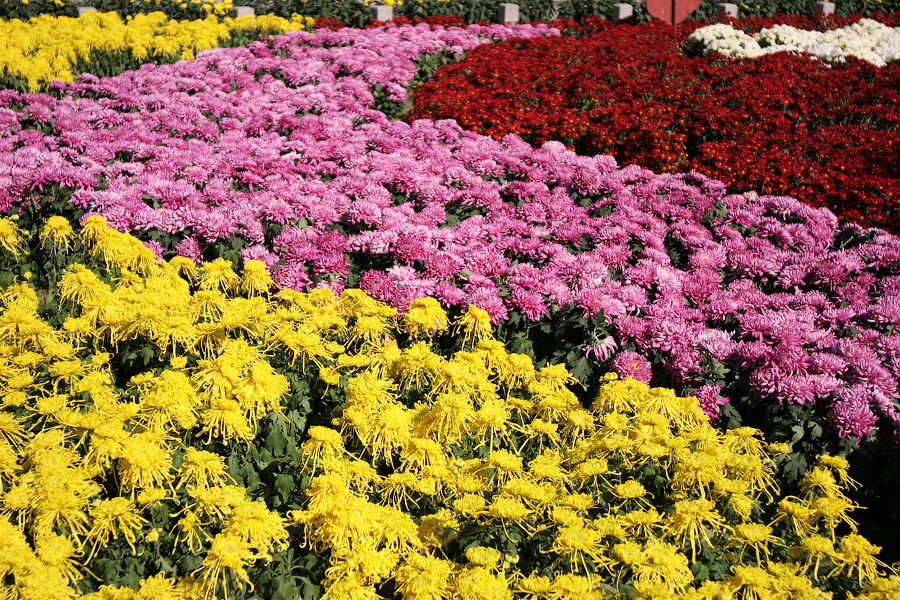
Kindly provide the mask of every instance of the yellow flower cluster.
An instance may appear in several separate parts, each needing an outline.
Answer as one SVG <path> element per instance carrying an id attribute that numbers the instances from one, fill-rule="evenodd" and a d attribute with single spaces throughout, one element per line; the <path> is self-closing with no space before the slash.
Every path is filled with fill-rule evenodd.
<path id="1" fill-rule="evenodd" d="M 535 370 L 529 358 L 509 353 L 489 335 L 481 335 L 472 349 L 447 358 L 433 353 L 425 340 L 400 350 L 393 344 L 368 350 L 346 385 L 346 400 L 333 427 L 312 427 L 302 447 L 303 464 L 311 476 L 305 509 L 289 514 L 303 528 L 309 545 L 330 558 L 325 598 L 378 598 L 376 591 L 391 577 L 404 600 L 603 599 L 630 592 L 634 598 L 675 599 L 831 598 L 815 582 L 840 574 L 854 579 L 876 599 L 900 592 L 900 580 L 879 578 L 878 549 L 857 533 L 838 534 L 842 524 L 856 532 L 850 513 L 855 507 L 842 492 L 850 481 L 845 459 L 824 456 L 803 482 L 804 497 L 781 497 L 773 478 L 774 456 L 785 451 L 783 445 L 766 446 L 755 429 L 741 428 L 722 434 L 712 428 L 694 398 L 679 398 L 670 390 L 608 376 L 591 411 L 584 409 L 566 385 L 574 380 L 561 365 Z M 731 565 L 722 580 L 696 584 L 694 566 L 714 559 L 716 552 Z M 427 334 L 444 327 L 437 307 L 420 301 L 421 314 L 405 330 Z M 520 552 L 530 544 L 529 560 L 544 555 L 544 570 L 519 570 Z M 461 327 L 468 331 L 487 316 L 472 307 Z M 454 547 L 464 551 L 464 560 L 456 559 Z"/>
<path id="2" fill-rule="evenodd" d="M 217 14 L 224 14 L 231 11 L 232 7 L 232 0 L 222 0 L 221 4 L 227 4 L 227 7 L 216 7 L 214 2 L 210 0 L 152 0 L 152 2 L 142 2 L 134 1 L 133 4 L 138 5 L 144 5 L 151 4 L 162 9 L 171 9 L 176 6 L 184 7 L 185 4 L 198 5 L 206 5 L 208 10 Z M 58 7 L 71 6 L 89 6 L 93 3 L 87 0 L 50 0 L 50 3 Z M 31 0 L 1 0 L 4 5 L 17 4 L 28 5 Z"/>
<path id="3" fill-rule="evenodd" d="M 711 427 L 694 399 L 609 376 L 591 410 L 584 409 L 569 388 L 575 381 L 562 365 L 536 368 L 528 356 L 510 353 L 493 337 L 487 314 L 473 307 L 453 323 L 433 299 L 417 300 L 404 317 L 358 290 L 273 293 L 274 286 L 261 262 L 250 261 L 239 274 L 226 262 L 159 261 L 140 242 L 93 215 L 78 236 L 59 219 L 48 219 L 39 237 L 63 253 L 72 245 L 87 248 L 96 267 L 72 264 L 59 283 L 60 308 L 69 315 L 58 329 L 39 317 L 37 291 L 16 283 L 0 293 L 0 598 L 212 599 L 254 588 L 250 570 L 289 545 L 289 527 L 297 526 L 308 547 L 327 558 L 324 599 L 376 600 L 380 586 L 391 585 L 404 600 L 608 599 L 623 591 L 635 598 L 737 599 L 830 598 L 815 581 L 839 575 L 857 581 L 866 600 L 897 597 L 900 580 L 882 577 L 875 547 L 855 532 L 845 488 L 852 485 L 844 459 L 824 456 L 803 482 L 800 496 L 780 497 L 773 478 L 773 456 L 786 449 L 766 446 L 755 430 L 744 428 L 721 434 Z M 309 479 L 302 507 L 283 518 L 235 484 L 217 448 L 254 441 L 261 419 L 280 410 L 293 388 L 272 365 L 276 359 L 316 374 L 343 400 L 330 426 L 309 427 L 298 458 Z M 85 596 L 76 588 L 109 545 L 138 557 L 164 537 L 199 559 L 196 568 L 177 577 L 161 573 L 143 578 L 137 590 L 107 585 Z M 142 345 L 154 347 L 153 367 L 121 381 L 119 352 Z M 731 565 L 719 580 L 696 583 L 693 567 L 719 552 Z M 1 221 L 0 247 L 18 252 L 24 238 L 12 221 Z M 455 335 L 462 348 L 448 357 L 434 351 L 435 339 Z M 162 531 L 152 517 L 162 506 L 174 525 Z"/>
<path id="4" fill-rule="evenodd" d="M 17 256 L 23 251 L 24 245 L 24 236 L 13 218 L 3 217 L 0 220 L 0 249 L 6 252 Z"/>
<path id="5" fill-rule="evenodd" d="M 131 236 L 109 229 L 101 217 L 90 217 L 81 233 L 82 242 L 115 277 L 106 282 L 93 270 L 74 263 L 59 283 L 60 302 L 77 310 L 56 330 L 38 316 L 38 294 L 24 283 L 11 286 L 0 294 L 0 479 L 4 493 L 0 495 L 0 575 L 11 575 L 14 585 L 0 585 L 0 597 L 73 598 L 92 558 L 113 540 L 123 540 L 133 552 L 159 539 L 160 531 L 151 525 L 147 512 L 164 501 L 179 516 L 171 535 L 204 559 L 189 578 L 175 579 L 159 574 L 143 581 L 136 597 L 215 597 L 217 589 L 248 581 L 245 567 L 284 548 L 288 537 L 284 519 L 234 485 L 221 455 L 180 443 L 187 431 L 226 441 L 250 441 L 260 418 L 280 409 L 291 385 L 266 360 L 265 345 L 275 332 L 295 325 L 275 311 L 289 309 L 292 318 L 302 315 L 301 300 L 276 304 L 267 295 L 273 284 L 260 264 L 250 263 L 240 276 L 218 261 L 198 270 L 189 260 L 158 264 L 152 252 Z M 160 355 L 170 357 L 168 366 L 136 374 L 120 389 L 109 360 L 120 345 L 136 340 L 155 343 Z M 50 218 L 39 236 L 65 253 L 75 234 L 64 220 Z M 3 220 L 4 245 L 15 252 L 20 235 L 13 222 Z M 115 598 L 131 598 L 129 590 L 121 590 Z M 111 587 L 95 596 L 107 599 Z"/>
<path id="6" fill-rule="evenodd" d="M 144 61 L 156 57 L 168 59 L 192 59 L 198 51 L 219 47 L 221 41 L 229 39 L 232 31 L 255 29 L 266 32 L 277 33 L 308 28 L 313 20 L 296 15 L 290 20 L 272 15 L 233 17 L 219 17 L 232 9 L 230 1 L 210 5 L 214 13 L 201 20 L 172 21 L 162 12 L 135 15 L 123 22 L 117 13 L 90 12 L 79 18 L 42 16 L 31 18 L 27 23 L 16 19 L 0 22 L 0 76 L 11 75 L 23 80 L 33 92 L 52 80 L 71 82 L 75 77 L 72 68 L 80 61 L 90 61 L 92 52 L 129 52 L 135 60 Z"/>

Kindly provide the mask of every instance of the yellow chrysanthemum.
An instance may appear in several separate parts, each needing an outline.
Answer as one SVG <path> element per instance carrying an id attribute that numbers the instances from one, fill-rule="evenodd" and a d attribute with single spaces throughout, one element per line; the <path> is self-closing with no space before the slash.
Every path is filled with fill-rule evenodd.
<path id="1" fill-rule="evenodd" d="M 446 313 L 436 299 L 429 297 L 413 300 L 409 309 L 402 322 L 403 327 L 413 338 L 423 333 L 429 336 L 446 331 L 450 325 Z"/>
<path id="2" fill-rule="evenodd" d="M 288 533 L 285 527 L 284 519 L 267 508 L 264 503 L 244 499 L 236 504 L 227 519 L 223 531 L 237 536 L 245 540 L 262 555 L 270 555 L 274 552 L 286 549 L 288 545 Z"/>
<path id="3" fill-rule="evenodd" d="M 197 486 L 207 488 L 219 486 L 233 481 L 227 472 L 223 457 L 213 453 L 191 447 L 185 453 L 181 468 L 181 476 L 178 482 L 178 488 L 186 485 Z"/>
<path id="4" fill-rule="evenodd" d="M 453 565 L 448 561 L 435 557 L 413 554 L 405 562 L 397 571 L 395 578 L 397 583 L 397 590 L 405 600 L 446 600 L 450 594 L 450 579 L 453 572 Z"/>
<path id="5" fill-rule="evenodd" d="M 110 539 L 115 539 L 121 536 L 131 548 L 132 553 L 136 553 L 135 544 L 137 532 L 147 521 L 139 515 L 133 502 L 124 497 L 115 497 L 102 501 L 91 510 L 91 529 L 87 536 L 87 543 L 93 544 L 91 553 L 87 560 L 89 561 L 98 550 L 107 544 Z"/>
<path id="6" fill-rule="evenodd" d="M 73 263 L 61 278 L 58 284 L 60 299 L 65 302 L 69 302 L 86 307 L 99 307 L 109 302 L 112 297 L 112 290 L 109 285 L 104 282 L 91 270 L 77 263 Z"/>
<path id="7" fill-rule="evenodd" d="M 0 220 L 0 248 L 16 256 L 22 252 L 24 245 L 24 238 L 22 232 L 14 222 L 9 218 L 3 216 Z"/>
<path id="8" fill-rule="evenodd" d="M 456 577 L 455 582 L 459 597 L 474 600 L 513 600 L 513 595 L 508 582 L 503 576 L 494 574 L 491 570 L 481 567 L 476 567 L 464 571 Z"/>
<path id="9" fill-rule="evenodd" d="M 244 265 L 241 278 L 241 288 L 245 290 L 250 296 L 267 294 L 273 288 L 275 284 L 270 275 L 266 266 L 262 261 L 256 260 L 249 260 Z"/>
<path id="10" fill-rule="evenodd" d="M 709 547 L 713 547 L 713 543 L 710 533 L 714 535 L 722 531 L 725 527 L 724 520 L 721 515 L 716 512 L 714 502 L 702 499 L 694 499 L 692 500 L 682 500 L 675 503 L 674 512 L 670 517 L 667 528 L 670 536 L 684 547 L 686 543 L 690 545 L 692 556 L 691 561 L 696 560 L 698 548 L 704 544 Z"/>
<path id="11" fill-rule="evenodd" d="M 121 484 L 124 490 L 131 491 L 133 495 L 138 489 L 148 487 L 159 487 L 170 483 L 173 478 L 171 455 L 172 451 L 160 434 L 152 431 L 148 431 L 132 435 L 122 442 L 122 448 L 118 462 L 118 469 Z"/>
<path id="12" fill-rule="evenodd" d="M 40 234 L 41 245 L 46 248 L 49 242 L 49 249 L 54 252 L 68 252 L 75 235 L 72 227 L 67 218 L 59 216 L 51 216 L 45 222 Z"/>
<path id="13" fill-rule="evenodd" d="M 227 591 L 231 586 L 236 585 L 242 587 L 244 583 L 252 585 L 246 570 L 248 563 L 256 560 L 257 556 L 252 550 L 248 542 L 235 534 L 222 532 L 216 535 L 213 539 L 209 550 L 200 565 L 192 574 L 202 583 L 202 588 L 205 595 L 210 596 L 216 595 L 219 587 Z"/>
<path id="14" fill-rule="evenodd" d="M 767 561 L 769 560 L 770 546 L 783 546 L 783 541 L 772 535 L 772 527 L 759 523 L 743 523 L 735 526 L 731 538 L 725 545 L 725 549 L 736 547 L 740 548 L 737 558 L 738 562 L 744 565 L 743 558 L 746 551 L 753 550 L 755 554 L 755 564 L 759 566 L 763 563 L 763 557 Z"/>

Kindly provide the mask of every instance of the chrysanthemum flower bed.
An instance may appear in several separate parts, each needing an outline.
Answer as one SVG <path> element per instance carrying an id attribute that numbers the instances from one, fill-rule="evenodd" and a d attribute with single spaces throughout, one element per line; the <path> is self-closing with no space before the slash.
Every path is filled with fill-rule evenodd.
<path id="1" fill-rule="evenodd" d="M 218 47 L 243 45 L 263 36 L 310 28 L 315 20 L 296 15 L 290 20 L 272 15 L 248 16 L 238 18 L 209 16 L 203 20 L 172 21 L 162 11 L 138 15 L 125 21 L 115 12 L 101 13 L 93 11 L 77 18 L 41 16 L 26 21 L 0 21 L 0 36 L 4 40 L 0 52 L 0 87 L 33 92 L 46 89 L 51 82 L 74 82 L 76 74 L 87 72 L 99 76 L 117 75 L 146 63 L 160 64 L 192 59 L 197 52 Z"/>
<path id="2" fill-rule="evenodd" d="M 681 172 L 693 169 L 726 183 L 731 190 L 793 196 L 816 207 L 827 207 L 845 220 L 900 232 L 900 141 L 898 134 L 900 64 L 895 61 L 882 67 L 849 57 L 843 63 L 827 62 L 794 52 L 781 52 L 748 59 L 726 58 L 713 51 L 704 56 L 687 55 L 689 34 L 704 24 L 686 21 L 676 29 L 659 22 L 617 27 L 604 20 L 587 25 L 576 40 L 568 37 L 517 42 L 510 47 L 484 47 L 443 70 L 416 92 L 412 118 L 453 118 L 469 129 L 500 139 L 511 132 L 534 144 L 558 139 L 583 154 L 611 153 L 623 164 L 635 163 L 655 171 Z M 733 24 L 751 33 L 783 23 L 807 30 L 832 30 L 855 23 L 860 17 L 819 19 L 778 15 L 770 19 L 741 19 Z M 897 14 L 872 16 L 896 27 Z"/>
<path id="3" fill-rule="evenodd" d="M 418 297 L 433 296 L 457 311 L 473 304 L 487 311 L 504 341 L 540 362 L 565 362 L 588 388 L 583 401 L 589 404 L 602 374 L 610 369 L 699 397 L 706 413 L 726 425 L 755 424 L 791 446 L 790 476 L 798 480 L 818 451 L 846 451 L 881 430 L 880 444 L 897 431 L 897 237 L 838 224 L 832 216 L 787 198 L 727 195 L 721 184 L 699 175 L 658 175 L 633 167 L 619 169 L 610 157 L 580 157 L 553 142 L 537 151 L 511 135 L 503 143 L 462 131 L 454 122 L 393 123 L 373 107 L 399 104 L 416 72 L 412 59 L 427 51 L 459 52 L 481 43 L 477 36 L 544 35 L 553 30 L 498 26 L 448 30 L 424 26 L 294 34 L 246 48 L 209 51 L 196 60 L 77 84 L 55 96 L 3 93 L 5 129 L 0 166 L 2 202 L 27 230 L 39 227 L 47 210 L 64 210 L 73 218 L 99 211 L 117 228 L 140 232 L 158 254 L 264 261 L 277 284 L 291 288 L 356 286 L 403 311 Z M 18 268 L 41 274 L 41 259 Z"/>
<path id="4" fill-rule="evenodd" d="M 313 597 L 322 582 L 338 593 L 415 595 L 435 580 L 441 594 L 470 595 L 470 588 L 555 598 L 638 588 L 637 595 L 687 593 L 709 576 L 740 597 L 802 594 L 809 581 L 830 593 L 896 584 L 873 579 L 875 549 L 855 536 L 851 510 L 862 493 L 890 501 L 872 478 L 861 491 L 844 479 L 862 454 L 884 474 L 897 464 L 879 457 L 898 430 L 898 238 L 838 222 L 832 213 L 783 197 L 734 194 L 702 174 L 660 175 L 601 156 L 580 156 L 554 141 L 537 150 L 511 134 L 500 142 L 463 130 L 453 121 L 395 122 L 410 86 L 441 64 L 492 39 L 559 35 L 546 27 L 471 26 L 465 29 L 422 26 L 296 33 L 237 49 L 208 50 L 192 61 L 54 87 L 49 95 L 0 92 L 0 202 L 10 219 L 0 219 L 0 244 L 7 252 L 0 282 L 11 296 L 28 295 L 21 281 L 35 286 L 38 315 L 79 343 L 109 352 L 111 384 L 134 406 L 120 413 L 128 435 L 167 430 L 155 443 L 171 455 L 174 484 L 147 471 L 146 485 L 173 493 L 142 505 L 127 462 L 108 459 L 103 486 L 138 503 L 120 520 L 122 534 L 101 568 L 105 581 L 130 587 L 159 572 L 184 579 L 148 579 L 145 597 L 170 588 L 187 595 L 257 593 L 264 597 Z M 203 508 L 178 470 L 190 446 L 221 455 L 230 478 L 284 521 L 259 520 L 247 534 L 230 516 L 244 496 L 227 486 Z M 677 483 L 676 462 L 723 444 L 732 435 L 778 452 L 757 457 L 749 477 L 726 451 L 710 450 L 724 488 Z M 192 413 L 174 407 L 170 417 L 128 415 L 162 386 L 145 377 L 179 369 L 199 394 Z M 456 395 L 441 410 L 462 410 L 458 439 L 425 421 L 433 403 L 471 378 L 465 371 L 441 370 L 461 360 L 484 364 L 470 408 Z M 16 419 L 51 419 L 92 436 L 81 417 L 97 402 L 91 389 Z M 614 549 L 626 540 L 605 524 L 641 507 L 641 498 L 653 502 L 660 519 L 634 547 Z M 591 494 L 579 516 L 586 531 L 565 532 L 544 494 Z M 92 299 L 95 277 L 55 249 L 85 224 L 89 267 L 113 286 Z M 629 446 L 605 448 L 605 394 L 624 394 L 632 404 L 615 404 Z M 374 517 L 347 530 L 327 533 L 328 502 L 368 509 Z M 455 516 L 462 539 L 435 541 L 421 524 L 438 514 Z M 695 535 L 675 526 L 676 504 L 704 499 Z M 561 476 L 544 482 L 530 467 L 539 454 L 556 449 Z M 501 450 L 522 454 L 522 468 L 503 477 L 486 460 Z M 586 459 L 604 459 L 608 470 L 585 484 L 574 471 Z M 459 516 L 455 502 L 462 493 L 481 494 L 484 507 Z M 141 554 L 134 513 L 150 521 L 147 544 L 157 554 Z M 428 554 L 442 558 L 420 583 L 406 583 Z M 41 385 L 74 386 L 47 362 Z M 696 396 L 705 415 L 736 433 L 715 434 L 692 401 L 677 396 Z M 637 382 L 608 382 L 608 370 L 671 390 L 654 392 Z M 178 537 L 184 508 L 197 516 L 193 536 Z M 514 381 L 501 374 L 503 355 L 526 374 Z M 488 480 L 483 489 L 459 487 L 460 473 Z M 562 381 L 546 403 L 539 374 Z M 506 483 L 517 478 L 543 491 L 533 498 Z M 92 213 L 142 238 L 116 237 Z M 639 398 L 673 407 L 657 420 Z M 810 492 L 824 471 L 843 484 Z M 307 494 L 311 478 L 326 486 L 319 505 Z M 16 456 L 11 476 L 20 477 L 35 461 Z M 310 422 L 317 427 L 302 459 L 298 447 Z M 796 528 L 789 535 L 778 510 L 795 511 Z M 323 290 L 269 297 L 271 285 L 283 288 Z M 83 539 L 93 531 L 91 508 L 84 512 Z M 500 513 L 512 497 L 526 512 Z M 88 452 L 81 438 L 66 438 L 73 451 Z M 23 526 L 35 513 L 26 506 L 15 514 Z M 451 474 L 428 470 L 444 456 Z M 366 388 L 364 372 L 385 380 Z M 434 449 L 417 464 L 405 456 Z M 430 439 L 440 446 L 415 446 L 415 438 Z M 382 513 L 362 501 L 396 508 Z M 315 318 L 296 312 L 321 307 Z M 327 320 L 336 309 L 345 324 Z"/>
<path id="5" fill-rule="evenodd" d="M 417 297 L 432 296 L 458 311 L 472 304 L 487 311 L 507 342 L 541 360 L 565 361 L 588 386 L 611 367 L 700 397 L 707 415 L 764 424 L 769 432 L 792 444 L 799 476 L 824 427 L 853 444 L 884 428 L 884 437 L 894 434 L 900 421 L 896 405 L 898 366 L 896 236 L 840 225 L 831 214 L 783 197 L 728 195 L 722 185 L 699 174 L 662 176 L 634 167 L 619 169 L 611 158 L 578 156 L 556 141 L 536 150 L 512 135 L 499 142 L 461 130 L 454 122 L 392 122 L 373 106 L 396 107 L 417 70 L 411 59 L 429 51 L 460 52 L 480 44 L 477 36 L 544 35 L 553 31 L 526 26 L 447 29 L 423 26 L 296 33 L 246 48 L 209 51 L 196 60 L 73 85 L 58 97 L 3 92 L 5 129 L 0 160 L 0 203 L 20 215 L 23 228 L 36 227 L 46 210 L 101 213 L 118 229 L 140 232 L 158 254 L 264 261 L 278 284 L 292 288 L 358 286 L 402 311 Z"/>
<path id="6" fill-rule="evenodd" d="M 569 387 L 575 381 L 561 364 L 537 369 L 529 356 L 509 352 L 493 336 L 488 314 L 472 306 L 452 324 L 435 299 L 418 299 L 404 316 L 357 290 L 276 293 L 262 263 L 250 260 L 238 274 L 221 258 L 199 265 L 182 258 L 160 263 L 148 248 L 93 216 L 77 236 L 58 218 L 49 218 L 38 237 L 68 265 L 58 276 L 58 304 L 38 297 L 51 292 L 22 283 L 6 286 L 0 296 L 0 484 L 0 568 L 3 596 L 25 598 L 311 598 L 498 599 L 527 598 L 844 598 L 886 599 L 900 592 L 900 579 L 887 577 L 876 547 L 855 531 L 846 460 L 823 455 L 803 479 L 798 496 L 780 493 L 776 480 L 785 444 L 768 444 L 753 428 L 716 432 L 694 398 L 609 375 L 590 409 L 583 408 Z"/>

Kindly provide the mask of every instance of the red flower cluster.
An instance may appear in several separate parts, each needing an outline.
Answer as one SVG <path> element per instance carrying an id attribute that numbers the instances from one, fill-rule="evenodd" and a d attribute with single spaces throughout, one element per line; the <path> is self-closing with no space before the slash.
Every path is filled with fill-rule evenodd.
<path id="1" fill-rule="evenodd" d="M 315 19 L 314 29 L 326 29 L 335 31 L 343 28 L 347 26 L 341 21 L 332 17 L 321 17 Z"/>
<path id="2" fill-rule="evenodd" d="M 698 171 L 724 182 L 733 190 L 793 196 L 817 207 L 827 207 L 843 219 L 900 233 L 900 64 L 880 68 L 854 59 L 831 66 L 806 55 L 779 53 L 756 59 L 731 60 L 716 54 L 689 57 L 684 51 L 687 35 L 703 24 L 692 22 L 673 28 L 658 21 L 637 25 L 613 26 L 599 19 L 580 26 L 568 22 L 566 29 L 581 37 L 550 37 L 481 46 L 462 61 L 444 68 L 416 90 L 410 118 L 455 118 L 463 126 L 498 139 L 511 132 L 536 145 L 557 139 L 582 154 L 613 154 L 621 164 L 635 163 L 658 172 Z M 750 32 L 778 23 L 819 30 L 844 26 L 859 19 L 781 16 L 771 19 L 753 18 L 730 21 Z M 884 15 L 886 24 L 900 22 L 899 15 Z"/>

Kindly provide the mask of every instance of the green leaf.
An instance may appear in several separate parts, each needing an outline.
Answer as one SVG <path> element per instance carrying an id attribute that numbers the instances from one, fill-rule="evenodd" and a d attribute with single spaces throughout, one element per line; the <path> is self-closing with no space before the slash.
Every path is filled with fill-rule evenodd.
<path id="1" fill-rule="evenodd" d="M 791 453 L 788 462 L 785 464 L 784 471 L 789 482 L 798 481 L 806 473 L 808 465 L 806 460 L 801 452 L 797 451 Z"/>
<path id="2" fill-rule="evenodd" d="M 236 454 L 232 452 L 226 460 L 227 473 L 233 478 L 238 485 L 242 485 L 243 478 L 242 480 L 240 460 Z"/>
<path id="3" fill-rule="evenodd" d="M 158 562 L 158 565 L 161 571 L 168 574 L 173 572 L 174 567 L 174 563 L 170 558 L 166 557 L 161 557 Z"/>
<path id="4" fill-rule="evenodd" d="M 279 427 L 270 427 L 270 431 L 266 439 L 266 448 L 275 456 L 283 456 L 287 441 Z"/>
<path id="5" fill-rule="evenodd" d="M 517 336 L 512 339 L 509 347 L 511 352 L 519 354 L 523 354 L 533 356 L 533 341 L 524 336 Z"/>
<path id="6" fill-rule="evenodd" d="M 198 568 L 204 557 L 191 554 L 185 554 L 178 560 L 179 570 L 182 572 L 192 572 Z"/>
<path id="7" fill-rule="evenodd" d="M 504 546 L 504 553 L 509 555 L 516 556 L 518 555 L 518 542 L 521 541 L 518 537 L 514 539 L 514 535 L 518 532 L 510 531 L 510 536 L 506 540 Z"/>
<path id="8" fill-rule="evenodd" d="M 569 369 L 572 375 L 577 379 L 583 382 L 587 380 L 592 369 L 590 365 L 590 361 L 584 356 L 580 356 L 570 363 Z"/>
<path id="9" fill-rule="evenodd" d="M 119 571 L 119 565 L 115 560 L 104 559 L 103 561 L 98 560 L 93 564 L 102 564 L 102 569 L 99 570 L 103 575 L 104 580 L 113 581 L 117 578 Z"/>
<path id="10" fill-rule="evenodd" d="M 271 600 L 294 600 L 303 595 L 300 587 L 297 583 L 296 578 L 287 576 L 284 576 L 278 579 L 278 582 Z"/>
<path id="11" fill-rule="evenodd" d="M 236 236 L 230 238 L 231 247 L 234 251 L 239 251 L 247 246 L 247 242 L 243 239 Z"/>
<path id="12" fill-rule="evenodd" d="M 141 356 L 144 365 L 148 365 L 156 356 L 156 349 L 149 345 L 144 345 L 141 350 Z"/>
<path id="13" fill-rule="evenodd" d="M 288 414 L 295 431 L 300 432 L 305 432 L 306 429 L 308 416 L 312 409 L 309 393 L 308 384 L 304 389 L 302 394 L 296 411 Z"/>
<path id="14" fill-rule="evenodd" d="M 810 439 L 817 439 L 821 437 L 823 430 L 821 426 L 817 423 L 811 423 L 810 428 Z"/>
<path id="15" fill-rule="evenodd" d="M 283 473 L 276 475 L 275 486 L 281 496 L 283 502 L 287 502 L 295 487 L 294 479 L 291 475 Z"/>
<path id="16" fill-rule="evenodd" d="M 321 590 L 319 586 L 314 583 L 307 577 L 299 577 L 298 579 L 301 585 L 301 596 L 303 600 L 316 600 L 321 594 Z"/>
<path id="17" fill-rule="evenodd" d="M 707 566 L 702 563 L 698 562 L 693 564 L 691 569 L 694 576 L 694 580 L 699 582 L 704 581 L 709 579 L 709 570 Z"/>
<path id="18" fill-rule="evenodd" d="M 269 449 L 264 447 L 257 452 L 256 463 L 259 469 L 262 470 L 269 466 L 273 461 L 274 458 L 272 454 Z"/>
<path id="19" fill-rule="evenodd" d="M 136 559 L 130 558 L 125 560 L 126 572 L 117 582 L 118 584 L 135 589 L 139 587 L 141 579 L 143 579 L 144 572 L 143 565 Z"/>

